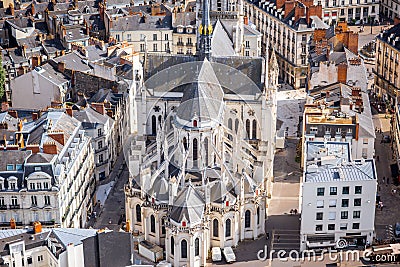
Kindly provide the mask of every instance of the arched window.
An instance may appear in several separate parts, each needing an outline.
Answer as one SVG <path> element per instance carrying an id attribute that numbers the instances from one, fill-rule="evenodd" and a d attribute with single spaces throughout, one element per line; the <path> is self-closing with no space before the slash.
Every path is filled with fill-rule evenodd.
<path id="1" fill-rule="evenodd" d="M 257 207 L 257 225 L 261 224 L 260 223 L 260 209 L 261 208 Z"/>
<path id="2" fill-rule="evenodd" d="M 239 132 L 238 131 L 239 125 L 239 121 L 236 117 L 235 122 L 235 133 Z"/>
<path id="3" fill-rule="evenodd" d="M 157 120 L 155 115 L 153 115 L 152 118 L 152 133 L 150 134 L 155 135 L 156 135 L 157 127 L 156 123 L 157 123 L 156 119 Z"/>
<path id="4" fill-rule="evenodd" d="M 196 161 L 198 158 L 198 143 L 197 139 L 193 139 L 193 161 Z"/>
<path id="5" fill-rule="evenodd" d="M 195 241 L 195 256 L 199 256 L 200 252 L 199 254 L 200 250 L 200 246 L 199 248 L 200 245 L 199 238 L 196 238 Z"/>
<path id="6" fill-rule="evenodd" d="M 142 221 L 141 218 L 141 206 L 138 204 L 137 203 L 135 210 L 136 208 L 136 220 L 137 222 L 141 222 Z"/>
<path id="7" fill-rule="evenodd" d="M 185 136 L 183 139 L 183 141 L 184 149 L 187 150 L 188 146 L 187 140 Z"/>
<path id="8" fill-rule="evenodd" d="M 169 121 L 170 119 L 170 128 L 174 127 L 172 126 L 173 124 L 173 116 L 170 116 Z"/>
<path id="9" fill-rule="evenodd" d="M 187 242 L 184 238 L 181 242 L 181 258 L 187 258 Z"/>
<path id="10" fill-rule="evenodd" d="M 165 224 L 165 219 L 161 219 L 161 231 L 162 235 L 165 235 L 166 231 Z"/>
<path id="11" fill-rule="evenodd" d="M 245 215 L 245 228 L 250 228 L 251 220 L 251 214 L 250 210 L 246 210 Z"/>
<path id="12" fill-rule="evenodd" d="M 208 159 L 209 155 L 208 152 L 209 154 L 208 146 L 209 146 L 208 142 L 208 138 L 207 137 L 204 139 L 205 155 L 205 163 L 207 167 L 208 165 Z"/>
<path id="13" fill-rule="evenodd" d="M 171 237 L 170 245 L 171 255 L 174 255 L 174 248 L 175 246 L 174 241 L 174 237 Z"/>
<path id="14" fill-rule="evenodd" d="M 151 215 L 150 218 L 150 231 L 153 233 L 155 233 L 155 219 L 154 215 Z"/>
<path id="15" fill-rule="evenodd" d="M 161 123 L 162 117 L 160 114 L 158 117 L 158 122 Z"/>
<path id="16" fill-rule="evenodd" d="M 228 120 L 228 127 L 231 131 L 232 129 L 232 120 L 230 117 Z"/>
<path id="17" fill-rule="evenodd" d="M 257 139 L 257 121 L 254 119 L 252 123 L 252 139 Z"/>
<path id="18" fill-rule="evenodd" d="M 193 127 L 197 127 L 197 120 L 194 120 L 193 123 Z"/>
<path id="19" fill-rule="evenodd" d="M 231 220 L 229 219 L 226 220 L 225 233 L 225 237 L 230 237 L 231 235 Z"/>
<path id="20" fill-rule="evenodd" d="M 250 135 L 250 121 L 248 118 L 246 121 L 246 131 L 247 137 L 249 140 L 251 136 Z"/>
<path id="21" fill-rule="evenodd" d="M 219 224 L 217 219 L 214 219 L 213 222 L 213 237 L 218 237 L 219 235 Z"/>

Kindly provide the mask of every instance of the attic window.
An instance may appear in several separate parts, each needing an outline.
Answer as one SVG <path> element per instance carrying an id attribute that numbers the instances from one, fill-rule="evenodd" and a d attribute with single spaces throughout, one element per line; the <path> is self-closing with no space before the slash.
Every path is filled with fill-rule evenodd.
<path id="1" fill-rule="evenodd" d="M 193 123 L 193 127 L 197 127 L 197 120 L 194 120 Z"/>
<path id="2" fill-rule="evenodd" d="M 186 227 L 186 221 L 182 221 L 182 227 Z"/>
<path id="3" fill-rule="evenodd" d="M 7 164 L 7 168 L 6 166 L 7 170 L 8 171 L 13 171 L 14 169 L 14 165 L 12 164 Z"/>

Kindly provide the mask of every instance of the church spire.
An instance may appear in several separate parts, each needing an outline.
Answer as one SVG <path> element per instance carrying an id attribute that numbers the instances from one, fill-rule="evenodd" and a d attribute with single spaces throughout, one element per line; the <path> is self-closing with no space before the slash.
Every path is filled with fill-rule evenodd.
<path id="1" fill-rule="evenodd" d="M 199 27 L 200 40 L 199 49 L 200 56 L 203 60 L 205 58 L 210 59 L 211 51 L 211 37 L 213 29 L 210 20 L 210 16 L 209 11 L 210 13 L 209 4 L 209 0 L 202 0 L 202 19 L 201 23 Z"/>

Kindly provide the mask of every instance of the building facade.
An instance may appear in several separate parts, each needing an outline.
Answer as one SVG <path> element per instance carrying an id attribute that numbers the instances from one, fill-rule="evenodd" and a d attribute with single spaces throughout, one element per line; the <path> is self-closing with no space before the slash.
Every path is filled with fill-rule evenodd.
<path id="1" fill-rule="evenodd" d="M 377 187 L 377 178 L 374 160 L 351 160 L 351 148 L 348 143 L 334 142 L 305 142 L 304 173 L 301 187 L 300 201 L 301 213 L 301 250 L 327 248 L 341 248 L 349 246 L 364 246 L 372 243 L 374 236 L 375 207 Z M 346 241 L 340 243 L 340 239 Z"/>
<path id="2" fill-rule="evenodd" d="M 262 35 L 262 52 L 265 52 L 268 42 L 270 47 L 274 47 L 276 53 L 280 72 L 279 77 L 283 82 L 289 84 L 296 89 L 305 89 L 307 83 L 308 63 L 309 43 L 313 35 L 315 29 L 327 29 L 328 27 L 322 20 L 322 6 L 310 3 L 304 4 L 298 1 L 292 2 L 278 1 L 274 3 L 258 1 L 245 1 L 244 6 L 245 14 L 251 22 Z"/>
<path id="3" fill-rule="evenodd" d="M 395 18 L 400 18 L 400 2 L 396 0 L 383 0 L 379 3 L 381 3 L 380 8 L 380 13 L 384 16 L 393 20 L 397 19 Z"/>
<path id="4" fill-rule="evenodd" d="M 397 24 L 385 32 L 378 34 L 376 46 L 376 62 L 374 70 L 375 78 L 374 88 L 375 92 L 382 100 L 387 101 L 392 105 L 395 105 L 395 100 L 398 95 L 398 91 L 400 87 L 400 78 L 399 74 L 400 70 L 400 24 Z"/>
<path id="5" fill-rule="evenodd" d="M 93 153 L 89 138 L 81 127 L 80 122 L 60 111 L 49 111 L 37 120 L 21 125 L 15 136 L 15 144 L 9 144 L 0 151 L 2 163 L 0 200 L 2 204 L 0 217 L 3 227 L 10 227 L 10 221 L 14 220 L 17 226 L 28 226 L 38 221 L 47 226 L 78 227 L 85 227 L 88 213 L 92 211 L 92 201 L 96 186 L 96 180 L 94 176 L 94 164 Z"/>

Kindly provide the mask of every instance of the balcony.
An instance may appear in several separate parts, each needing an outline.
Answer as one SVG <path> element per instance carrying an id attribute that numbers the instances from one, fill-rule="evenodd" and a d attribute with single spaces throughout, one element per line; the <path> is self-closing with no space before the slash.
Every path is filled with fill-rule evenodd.
<path id="1" fill-rule="evenodd" d="M 7 210 L 7 205 L 0 205 L 0 210 Z"/>
<path id="2" fill-rule="evenodd" d="M 178 40 L 177 45 L 178 46 L 184 46 L 184 43 L 183 42 L 179 42 Z"/>
<path id="3" fill-rule="evenodd" d="M 20 205 L 18 204 L 14 205 L 9 205 L 9 208 L 12 209 L 20 209 Z"/>
<path id="4" fill-rule="evenodd" d="M 108 163 L 108 160 L 108 159 L 101 162 L 96 163 L 96 167 L 99 167 Z"/>
<path id="5" fill-rule="evenodd" d="M 95 149 L 95 153 L 99 153 L 108 149 L 108 145 L 106 146 L 104 146 L 98 149 Z"/>

